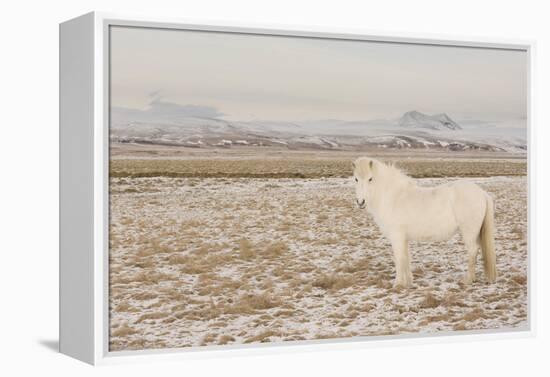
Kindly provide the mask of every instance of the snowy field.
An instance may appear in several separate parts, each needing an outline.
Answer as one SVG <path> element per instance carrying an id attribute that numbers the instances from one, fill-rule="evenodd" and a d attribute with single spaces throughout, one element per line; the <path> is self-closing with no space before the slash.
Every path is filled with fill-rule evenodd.
<path id="1" fill-rule="evenodd" d="M 492 285 L 484 284 L 480 256 L 477 265 L 478 281 L 470 286 L 462 285 L 466 254 L 458 235 L 448 242 L 411 244 L 414 283 L 411 289 L 393 289 L 394 270 L 390 246 L 367 213 L 354 205 L 353 181 L 349 178 L 243 178 L 123 177 L 111 178 L 110 275 L 110 350 L 121 350 L 288 341 L 418 333 L 422 334 L 456 330 L 519 328 L 527 325 L 527 180 L 525 176 L 470 178 L 494 196 L 496 209 L 497 282 Z M 424 185 L 440 184 L 453 179 L 425 178 L 418 181 Z"/>

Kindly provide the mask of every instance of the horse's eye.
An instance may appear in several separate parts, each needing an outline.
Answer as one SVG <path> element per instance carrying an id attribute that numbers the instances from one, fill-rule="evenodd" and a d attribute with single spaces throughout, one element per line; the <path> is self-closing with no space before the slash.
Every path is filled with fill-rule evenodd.
<path id="1" fill-rule="evenodd" d="M 358 180 L 355 176 L 354 180 L 355 178 L 355 182 L 358 182 Z"/>
<path id="2" fill-rule="evenodd" d="M 371 177 L 368 181 L 368 182 L 372 182 L 373 178 Z"/>

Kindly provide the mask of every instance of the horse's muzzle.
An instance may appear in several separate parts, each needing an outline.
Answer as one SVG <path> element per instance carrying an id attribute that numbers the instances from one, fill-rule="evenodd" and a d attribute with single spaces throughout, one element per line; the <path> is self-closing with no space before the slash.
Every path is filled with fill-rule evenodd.
<path id="1" fill-rule="evenodd" d="M 366 207 L 365 200 L 366 199 L 360 200 L 357 199 L 356 202 L 357 204 L 360 209 L 364 209 Z"/>

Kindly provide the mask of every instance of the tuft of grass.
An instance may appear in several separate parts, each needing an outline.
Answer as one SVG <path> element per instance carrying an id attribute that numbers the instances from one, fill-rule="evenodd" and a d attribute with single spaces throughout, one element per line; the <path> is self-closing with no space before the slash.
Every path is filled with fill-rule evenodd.
<path id="1" fill-rule="evenodd" d="M 132 264 L 136 267 L 144 269 L 149 269 L 154 267 L 155 265 L 155 263 L 153 259 L 151 258 L 146 258 L 138 259 L 136 258 L 133 262 Z"/>
<path id="2" fill-rule="evenodd" d="M 264 342 L 268 342 L 269 341 L 269 337 L 279 335 L 272 330 L 267 330 L 255 336 L 248 338 L 244 340 L 244 343 Z"/>
<path id="3" fill-rule="evenodd" d="M 377 288 L 382 289 L 391 289 L 392 287 L 392 282 L 388 280 L 384 280 L 377 278 L 370 278 L 369 281 L 369 283 L 374 283 Z"/>
<path id="4" fill-rule="evenodd" d="M 270 257 L 279 257 L 281 256 L 285 253 L 289 251 L 289 247 L 288 246 L 285 242 L 281 241 L 275 241 L 268 245 L 264 251 L 264 255 Z"/>
<path id="5" fill-rule="evenodd" d="M 478 307 L 463 315 L 462 319 L 465 321 L 471 322 L 485 317 L 485 313 L 484 313 L 483 309 L 482 309 Z"/>
<path id="6" fill-rule="evenodd" d="M 283 309 L 285 310 L 280 310 L 274 313 L 273 316 L 278 317 L 291 317 L 297 315 L 297 311 L 295 310 Z"/>
<path id="7" fill-rule="evenodd" d="M 114 337 L 124 337 L 135 334 L 139 332 L 134 329 L 130 327 L 129 327 L 127 323 L 126 323 L 124 324 L 123 324 L 119 327 L 111 331 L 111 336 Z"/>
<path id="8" fill-rule="evenodd" d="M 331 275 L 322 275 L 313 281 L 312 286 L 320 288 L 326 290 L 338 290 L 343 289 L 349 287 L 353 284 L 353 279 L 350 277 L 342 275 L 333 274 Z"/>
<path id="9" fill-rule="evenodd" d="M 352 273 L 361 272 L 365 273 L 368 269 L 369 265 L 369 259 L 367 258 L 363 258 L 348 264 L 344 266 L 340 269 L 340 271 L 348 273 Z"/>
<path id="10" fill-rule="evenodd" d="M 524 230 L 520 227 L 516 225 L 511 231 L 510 231 L 513 237 L 510 238 L 518 240 L 525 239 L 525 234 Z"/>
<path id="11" fill-rule="evenodd" d="M 332 339 L 342 337 L 342 336 L 336 333 L 320 333 L 322 334 L 317 334 L 315 337 L 315 339 Z"/>
<path id="12" fill-rule="evenodd" d="M 145 301 L 150 300 L 157 298 L 157 294 L 155 294 L 151 292 L 143 291 L 145 292 L 139 292 L 132 295 L 131 297 L 137 300 L 141 300 Z"/>
<path id="13" fill-rule="evenodd" d="M 520 285 L 526 285 L 527 283 L 527 277 L 524 275 L 515 275 L 511 277 L 511 280 L 516 283 Z"/>
<path id="14" fill-rule="evenodd" d="M 329 219 L 327 218 L 329 218 L 327 214 L 323 213 L 322 213 L 317 216 L 317 221 L 318 223 L 322 223 L 327 220 Z"/>
<path id="15" fill-rule="evenodd" d="M 260 294 L 246 294 L 242 296 L 233 304 L 222 308 L 223 314 L 254 314 L 258 310 L 264 310 L 273 308 L 278 307 L 281 303 L 279 300 L 275 299 L 269 294 L 264 292 Z"/>
<path id="16" fill-rule="evenodd" d="M 117 312 L 136 312 L 140 310 L 126 302 L 123 302 L 119 304 L 113 309 Z"/>
<path id="17" fill-rule="evenodd" d="M 256 254 L 255 253 L 253 249 L 253 244 L 247 239 L 243 238 L 239 240 L 239 257 L 246 260 L 254 258 Z"/>
<path id="18" fill-rule="evenodd" d="M 217 334 L 213 333 L 209 333 L 211 334 L 206 334 L 203 338 L 201 342 L 201 344 L 202 346 L 207 345 L 215 341 L 217 337 Z"/>
<path id="19" fill-rule="evenodd" d="M 224 345 L 229 343 L 230 342 L 234 342 L 235 340 L 236 339 L 232 336 L 228 335 L 221 335 L 218 340 L 218 344 L 220 345 Z"/>
<path id="20" fill-rule="evenodd" d="M 181 272 L 185 273 L 186 274 L 197 275 L 209 272 L 210 269 L 202 263 L 201 263 L 194 258 L 189 258 L 185 264 L 181 266 Z"/>
<path id="21" fill-rule="evenodd" d="M 506 303 L 499 303 L 501 304 L 497 304 L 494 308 L 496 310 L 512 310 L 512 306 Z"/>
<path id="22" fill-rule="evenodd" d="M 441 305 L 445 306 L 446 307 L 450 307 L 454 306 L 463 307 L 466 305 L 461 299 L 458 295 L 452 292 L 450 292 L 445 295 L 441 301 Z"/>
<path id="23" fill-rule="evenodd" d="M 146 320 L 152 320 L 161 319 L 166 317 L 169 316 L 169 313 L 158 312 L 154 312 L 152 313 L 146 313 L 140 316 L 136 322 L 136 323 L 140 323 Z"/>
<path id="24" fill-rule="evenodd" d="M 147 273 L 145 272 L 141 272 L 135 276 L 132 280 L 133 282 L 137 282 L 150 285 L 155 285 L 162 281 L 170 281 L 177 280 L 177 278 L 168 274 L 164 273 L 159 273 L 151 272 Z"/>
<path id="25" fill-rule="evenodd" d="M 267 293 L 260 294 L 250 294 L 242 296 L 240 300 L 241 304 L 247 305 L 253 309 L 260 310 L 270 309 L 279 306 L 280 302 L 272 297 L 273 296 Z"/>
<path id="26" fill-rule="evenodd" d="M 441 305 L 441 301 L 436 298 L 435 296 L 430 293 L 428 293 L 424 298 L 424 299 L 420 304 L 420 308 L 424 309 L 431 308 L 435 308 Z"/>
<path id="27" fill-rule="evenodd" d="M 461 323 L 458 323 L 453 326 L 453 330 L 456 331 L 462 331 L 467 330 L 467 329 L 464 323 L 463 322 L 459 322 Z"/>
<path id="28" fill-rule="evenodd" d="M 412 271 L 412 272 L 415 277 L 422 277 L 424 274 L 424 270 L 420 267 L 415 267 Z"/>
<path id="29" fill-rule="evenodd" d="M 175 255 L 170 255 L 168 259 L 168 264 L 171 265 L 180 265 L 187 264 L 189 261 L 189 257 L 178 254 L 173 254 Z"/>

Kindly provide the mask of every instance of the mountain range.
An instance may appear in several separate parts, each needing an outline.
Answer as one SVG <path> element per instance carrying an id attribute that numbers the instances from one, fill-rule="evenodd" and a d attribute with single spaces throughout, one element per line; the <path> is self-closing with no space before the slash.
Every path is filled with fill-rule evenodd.
<path id="1" fill-rule="evenodd" d="M 373 148 L 400 149 L 422 149 L 460 151 L 475 150 L 522 153 L 526 152 L 526 131 L 520 120 L 516 126 L 499 127 L 499 123 L 469 120 L 462 125 L 444 113 L 430 115 L 415 111 L 408 111 L 397 119 L 382 119 L 363 121 L 326 120 L 295 122 L 271 121 L 233 121 L 222 119 L 223 114 L 198 106 L 188 106 L 178 112 L 125 109 L 116 107 L 112 108 L 110 137 L 112 142 L 152 144 L 204 148 L 232 148 L 252 146 L 277 146 L 292 149 L 355 150 Z"/>

